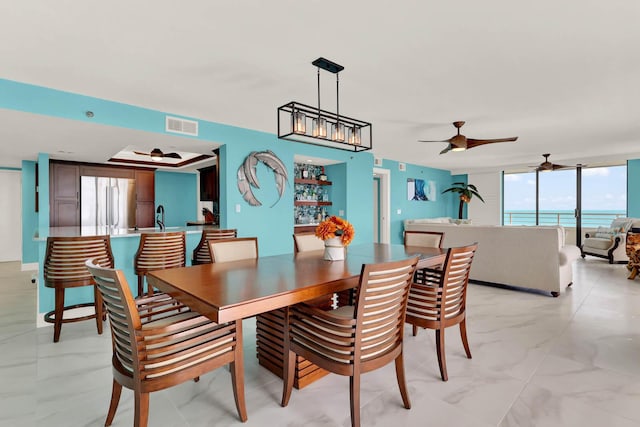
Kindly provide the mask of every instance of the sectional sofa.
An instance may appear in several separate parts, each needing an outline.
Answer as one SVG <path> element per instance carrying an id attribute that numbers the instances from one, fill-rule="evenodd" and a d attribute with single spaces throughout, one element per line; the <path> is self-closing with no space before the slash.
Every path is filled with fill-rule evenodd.
<path id="1" fill-rule="evenodd" d="M 565 232 L 562 226 L 497 226 L 461 224 L 452 224 L 441 219 L 435 222 L 431 219 L 413 219 L 404 221 L 404 230 L 444 232 L 443 248 L 466 245 L 475 242 L 479 243 L 470 274 L 471 281 L 492 283 L 539 290 L 557 297 L 564 288 L 572 284 L 572 263 L 580 257 L 580 249 L 574 245 L 565 245 Z"/>

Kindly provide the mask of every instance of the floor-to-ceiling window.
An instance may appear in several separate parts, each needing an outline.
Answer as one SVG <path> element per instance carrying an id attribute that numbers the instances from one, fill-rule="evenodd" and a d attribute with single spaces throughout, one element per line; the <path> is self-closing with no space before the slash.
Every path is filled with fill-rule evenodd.
<path id="1" fill-rule="evenodd" d="M 503 225 L 536 225 L 536 172 L 529 172 L 527 173 L 505 173 L 503 176 Z"/>
<path id="2" fill-rule="evenodd" d="M 581 227 L 585 229 L 592 229 L 601 226 L 608 226 L 614 218 L 626 215 L 626 165 L 570 168 L 546 172 L 504 173 L 503 178 L 503 225 L 553 225 L 558 224 L 568 227 Z"/>

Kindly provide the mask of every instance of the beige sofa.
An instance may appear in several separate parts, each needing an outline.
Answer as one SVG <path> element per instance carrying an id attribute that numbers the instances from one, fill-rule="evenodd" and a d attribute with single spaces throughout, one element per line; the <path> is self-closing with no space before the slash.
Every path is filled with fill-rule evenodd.
<path id="1" fill-rule="evenodd" d="M 445 233 L 442 247 L 452 247 L 466 245 L 475 242 L 479 243 L 470 274 L 470 280 L 541 290 L 557 297 L 563 288 L 572 284 L 572 264 L 580 255 L 580 249 L 574 245 L 565 245 L 565 235 L 564 228 L 559 226 L 550 227 L 544 226 L 490 226 L 457 224 L 448 224 L 443 221 L 436 223 L 429 222 L 429 219 L 404 220 L 404 229 L 416 231 L 439 231 Z"/>

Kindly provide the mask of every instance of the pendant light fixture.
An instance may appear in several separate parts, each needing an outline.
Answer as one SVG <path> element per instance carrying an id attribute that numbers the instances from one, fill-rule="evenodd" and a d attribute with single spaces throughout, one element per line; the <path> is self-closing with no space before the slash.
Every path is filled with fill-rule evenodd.
<path id="1" fill-rule="evenodd" d="M 317 67 L 317 108 L 296 102 L 291 102 L 278 108 L 278 138 L 352 151 L 359 151 L 370 150 L 372 146 L 371 135 L 372 137 L 371 123 L 340 115 L 339 104 L 339 73 L 345 67 L 323 58 L 319 58 L 311 63 Z M 336 113 L 329 112 L 321 109 L 320 98 L 320 69 L 336 74 Z M 282 127 L 283 123 L 290 123 L 290 126 Z M 307 120 L 311 120 L 311 126 L 307 126 Z M 328 125 L 330 125 L 330 134 L 328 134 Z M 310 127 L 311 133 L 306 132 Z"/>

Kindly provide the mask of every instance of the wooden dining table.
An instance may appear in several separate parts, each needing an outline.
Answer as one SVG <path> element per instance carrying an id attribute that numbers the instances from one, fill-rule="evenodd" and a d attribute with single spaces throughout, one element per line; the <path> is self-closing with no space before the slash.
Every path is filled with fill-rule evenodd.
<path id="1" fill-rule="evenodd" d="M 221 323 L 257 316 L 256 334 L 258 345 L 258 359 L 260 364 L 282 377 L 284 308 L 297 303 L 313 300 L 356 288 L 363 264 L 397 261 L 415 256 L 419 257 L 418 267 L 422 268 L 440 265 L 445 261 L 446 249 L 373 243 L 352 245 L 347 248 L 347 254 L 344 261 L 324 261 L 322 250 L 262 257 L 257 259 L 207 264 L 154 271 L 146 275 L 150 285 L 168 294 L 198 312 L 216 322 Z M 322 370 L 301 358 L 296 365 L 295 387 L 301 388 L 325 374 Z"/>

